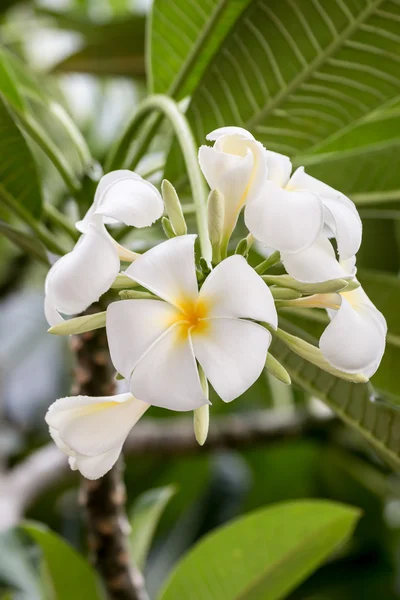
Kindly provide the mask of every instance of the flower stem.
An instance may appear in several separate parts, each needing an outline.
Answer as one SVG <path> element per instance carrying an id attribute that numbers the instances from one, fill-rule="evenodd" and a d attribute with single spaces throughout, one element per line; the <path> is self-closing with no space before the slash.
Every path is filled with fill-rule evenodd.
<path id="1" fill-rule="evenodd" d="M 124 164 L 132 139 L 147 116 L 154 111 L 162 113 L 169 121 L 175 133 L 183 155 L 196 210 L 197 224 L 202 254 L 209 263 L 212 257 L 212 250 L 208 234 L 207 213 L 206 203 L 207 195 L 205 183 L 197 159 L 197 146 L 192 131 L 186 118 L 175 101 L 165 95 L 154 95 L 148 97 L 140 104 L 134 117 L 129 124 L 117 146 L 115 147 L 107 164 L 107 169 L 121 168 Z M 141 146 L 141 151 L 147 147 L 149 141 L 156 131 L 159 119 L 155 119 L 149 128 Z M 130 168 L 135 168 L 140 156 L 136 153 L 135 157 L 130 159 Z"/>
<path id="2" fill-rule="evenodd" d="M 54 206 L 55 205 L 45 204 L 44 207 L 44 213 L 53 224 L 57 226 L 68 234 L 71 239 L 75 242 L 79 239 L 80 233 L 75 228 L 71 220 Z"/>

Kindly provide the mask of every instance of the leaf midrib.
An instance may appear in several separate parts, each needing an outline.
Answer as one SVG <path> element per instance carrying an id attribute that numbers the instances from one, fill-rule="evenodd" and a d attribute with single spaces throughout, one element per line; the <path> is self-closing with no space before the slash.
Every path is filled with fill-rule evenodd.
<path id="1" fill-rule="evenodd" d="M 328 45 L 322 54 L 316 57 L 313 61 L 309 63 L 308 67 L 301 72 L 280 92 L 262 110 L 247 121 L 246 125 L 250 130 L 266 117 L 282 103 L 291 93 L 314 73 L 337 49 L 341 47 L 346 40 L 385 0 L 374 0 L 371 4 L 360 13 L 358 17 L 354 19 L 332 43 Z M 312 151 L 312 146 L 309 150 Z"/>

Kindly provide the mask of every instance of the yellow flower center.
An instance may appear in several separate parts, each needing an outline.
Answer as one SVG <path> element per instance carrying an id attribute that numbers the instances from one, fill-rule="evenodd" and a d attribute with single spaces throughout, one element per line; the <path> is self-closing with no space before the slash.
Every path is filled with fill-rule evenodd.
<path id="1" fill-rule="evenodd" d="M 179 341 L 185 341 L 190 333 L 192 335 L 197 335 L 205 333 L 209 326 L 207 319 L 210 307 L 208 303 L 203 300 L 182 299 L 178 304 L 181 312 L 174 320 L 177 325 L 177 337 Z"/>

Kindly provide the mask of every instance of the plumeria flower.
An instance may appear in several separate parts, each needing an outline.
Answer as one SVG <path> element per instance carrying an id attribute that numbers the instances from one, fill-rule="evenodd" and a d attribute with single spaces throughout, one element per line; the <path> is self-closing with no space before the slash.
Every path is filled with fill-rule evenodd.
<path id="1" fill-rule="evenodd" d="M 331 321 L 320 338 L 319 347 L 325 358 L 333 367 L 348 373 L 361 373 L 370 378 L 376 371 L 384 354 L 387 329 L 386 320 L 382 314 L 371 301 L 363 289 L 361 287 L 349 292 L 344 291 L 337 294 L 320 294 L 294 301 L 293 305 L 308 307 L 326 308 Z M 341 263 L 341 267 L 346 274 L 355 276 L 356 272 L 355 263 L 355 257 Z"/>
<path id="2" fill-rule="evenodd" d="M 118 395 L 106 397 L 92 397 L 82 396 L 61 398 L 51 405 L 45 417 L 52 437 L 56 444 L 69 458 L 69 464 L 73 470 L 79 470 L 87 479 L 96 479 L 102 476 L 113 467 L 119 456 L 126 438 L 132 428 L 150 406 L 127 393 Z"/>
<path id="3" fill-rule="evenodd" d="M 292 166 L 288 157 L 271 151 L 266 151 L 267 177 L 262 193 L 246 207 L 245 220 L 247 226 L 256 239 L 283 253 L 296 253 L 306 250 L 319 239 L 322 232 L 328 237 L 336 237 L 340 259 L 347 259 L 356 254 L 361 244 L 362 224 L 354 203 L 341 193 L 306 173 L 301 166 L 291 175 Z"/>
<path id="4" fill-rule="evenodd" d="M 217 189 L 223 194 L 225 201 L 225 209 L 222 244 L 226 247 L 230 237 L 236 225 L 239 214 L 245 204 L 259 196 L 266 178 L 266 169 L 265 150 L 261 143 L 255 140 L 249 132 L 239 127 L 222 127 L 207 135 L 207 140 L 216 142 L 213 147 L 201 146 L 199 150 L 199 163 L 205 177 L 211 189 Z"/>
<path id="5" fill-rule="evenodd" d="M 186 235 L 171 239 L 150 250 L 128 267 L 125 274 L 160 298 L 125 300 L 113 303 L 108 307 L 106 325 L 111 358 L 115 367 L 129 382 L 131 394 L 150 404 L 174 410 L 188 411 L 209 403 L 200 382 L 197 361 L 217 393 L 224 401 L 229 402 L 243 393 L 257 380 L 264 367 L 271 336 L 267 330 L 251 320 L 268 322 L 272 327 L 277 328 L 277 315 L 270 290 L 242 256 L 232 256 L 221 262 L 209 275 L 199 291 L 196 276 L 194 251 L 195 235 Z"/>
<path id="6" fill-rule="evenodd" d="M 57 261 L 50 270 L 47 276 L 45 286 L 45 314 L 50 326 L 55 325 L 63 320 L 61 313 L 68 315 L 78 314 L 83 311 L 109 289 L 120 269 L 120 259 L 133 261 L 137 255 L 124 248 L 112 239 L 105 226 L 106 223 L 121 223 L 137 227 L 149 226 L 163 215 L 163 201 L 157 189 L 138 175 L 128 170 L 118 170 L 105 175 L 99 182 L 93 204 L 82 221 L 77 222 L 77 228 L 83 233 L 72 251 Z"/>
<path id="7" fill-rule="evenodd" d="M 290 159 L 284 155 L 267 150 L 245 129 L 234 127 L 226 127 L 216 130 L 207 136 L 208 140 L 215 141 L 214 147 L 202 146 L 199 152 L 200 165 L 210 187 L 221 191 L 225 199 L 225 222 L 224 227 L 225 241 L 229 238 L 236 223 L 240 211 L 245 205 L 244 216 L 246 225 L 255 238 L 267 246 L 284 253 L 295 253 L 304 251 L 317 241 L 323 229 L 328 236 L 337 238 L 339 254 L 342 259 L 350 258 L 358 251 L 361 241 L 361 222 L 354 204 L 344 195 L 318 180 L 306 174 L 303 167 L 298 168 L 291 176 L 292 167 Z"/>

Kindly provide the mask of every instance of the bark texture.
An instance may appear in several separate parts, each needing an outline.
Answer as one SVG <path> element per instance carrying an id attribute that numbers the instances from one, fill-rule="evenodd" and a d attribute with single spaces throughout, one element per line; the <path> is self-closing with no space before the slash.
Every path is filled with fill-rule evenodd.
<path id="1" fill-rule="evenodd" d="M 149 600 L 144 585 L 144 580 L 140 572 L 134 568 L 130 555 L 128 540 L 129 526 L 125 511 L 126 492 L 123 480 L 122 458 L 102 479 L 94 481 L 82 480 L 80 499 L 84 511 L 88 535 L 88 544 L 91 561 L 100 574 L 110 600 Z M 105 330 L 101 329 L 77 336 L 72 339 L 72 349 L 76 357 L 76 365 L 74 371 L 74 385 L 72 391 L 73 395 L 107 396 L 115 393 L 114 371 L 111 367 Z M 103 311 L 105 307 L 92 307 L 93 312 Z"/>

